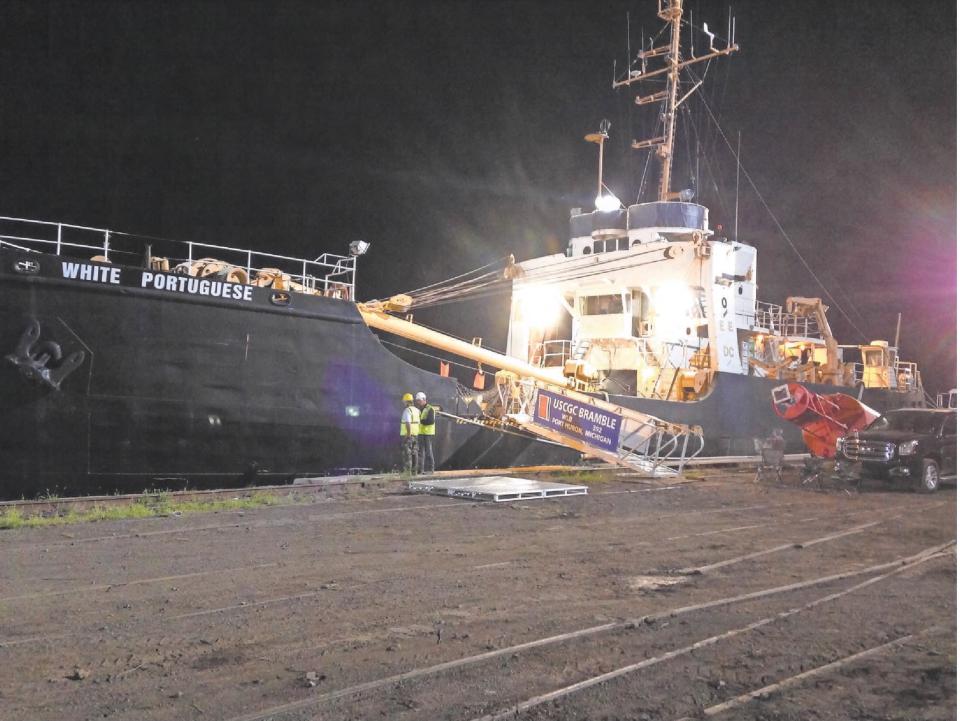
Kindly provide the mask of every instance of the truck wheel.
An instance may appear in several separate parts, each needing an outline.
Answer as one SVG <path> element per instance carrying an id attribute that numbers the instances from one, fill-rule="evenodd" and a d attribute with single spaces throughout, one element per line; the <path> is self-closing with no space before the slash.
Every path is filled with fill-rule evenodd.
<path id="1" fill-rule="evenodd" d="M 938 488 L 940 483 L 940 477 L 938 464 L 933 459 L 923 459 L 921 466 L 921 471 L 918 490 L 922 492 L 929 493 L 935 492 Z"/>

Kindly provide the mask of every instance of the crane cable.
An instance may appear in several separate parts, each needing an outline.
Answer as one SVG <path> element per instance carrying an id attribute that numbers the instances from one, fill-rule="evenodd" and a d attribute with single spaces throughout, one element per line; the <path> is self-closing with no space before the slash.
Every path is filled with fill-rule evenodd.
<path id="1" fill-rule="evenodd" d="M 829 291 L 791 239 L 770 207 L 749 173 L 743 166 L 732 145 L 725 134 L 701 91 L 697 88 L 697 93 L 708 113 L 725 145 L 734 156 L 739 167 L 767 213 L 772 220 L 780 234 L 820 288 L 850 325 L 866 342 L 867 336 L 858 326 L 847 313 L 844 308 Z"/>

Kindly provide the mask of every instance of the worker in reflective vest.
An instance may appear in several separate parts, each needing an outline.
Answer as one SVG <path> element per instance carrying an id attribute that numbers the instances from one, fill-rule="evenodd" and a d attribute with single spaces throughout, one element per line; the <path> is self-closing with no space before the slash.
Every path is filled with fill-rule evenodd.
<path id="1" fill-rule="evenodd" d="M 436 409 L 428 403 L 424 392 L 418 392 L 415 397 L 415 403 L 420 412 L 419 465 L 419 473 L 433 473 L 435 469 L 435 464 L 433 448 L 433 441 L 436 430 Z"/>
<path id="2" fill-rule="evenodd" d="M 400 430 L 403 464 L 403 472 L 407 474 L 415 474 L 418 469 L 418 441 L 420 430 L 420 412 L 414 403 L 414 397 L 409 393 L 405 393 L 402 398 L 405 406 L 401 416 L 401 426 Z"/>

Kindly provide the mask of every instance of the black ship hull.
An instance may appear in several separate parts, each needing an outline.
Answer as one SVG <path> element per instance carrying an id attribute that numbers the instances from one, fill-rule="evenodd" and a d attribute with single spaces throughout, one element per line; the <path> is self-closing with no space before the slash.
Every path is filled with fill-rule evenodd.
<path id="1" fill-rule="evenodd" d="M 112 277 L 103 270 L 85 271 L 85 278 L 63 257 L 5 251 L 0 251 L 0 359 L 0 499 L 49 493 L 133 491 L 149 487 L 207 487 L 231 483 L 272 482 L 299 476 L 324 475 L 356 469 L 387 470 L 399 465 L 399 421 L 402 393 L 424 391 L 432 402 L 459 416 L 479 415 L 479 407 L 462 399 L 456 381 L 412 366 L 387 351 L 364 323 L 353 302 L 233 284 L 155 285 L 156 277 L 184 277 L 94 263 L 82 266 L 118 271 Z M 439 467 L 537 463 L 549 457 L 575 461 L 577 454 L 522 437 L 506 435 L 470 424 L 439 423 L 435 456 Z"/>
<path id="2" fill-rule="evenodd" d="M 433 402 L 457 416 L 478 416 L 481 409 L 462 395 L 456 381 L 410 365 L 385 349 L 349 301 L 225 283 L 189 282 L 182 276 L 65 259 L 58 256 L 0 250 L 0 409 L 0 499 L 54 493 L 134 491 L 152 487 L 202 487 L 263 482 L 365 469 L 380 471 L 398 467 L 400 395 L 423 390 Z M 624 396 L 611 396 L 616 403 L 672 421 L 702 426 L 706 441 L 704 455 L 752 454 L 754 438 L 765 437 L 773 427 L 784 427 L 790 451 L 804 450 L 799 430 L 781 421 L 772 410 L 769 391 L 778 382 L 719 373 L 711 392 L 699 402 L 679 403 Z M 436 439 L 437 467 L 456 468 L 575 462 L 579 456 L 572 450 L 443 418 Z M 905 404 L 902 394 L 867 389 L 862 400 L 878 410 Z M 837 387 L 809 386 L 818 393 L 837 393 Z"/>
<path id="3" fill-rule="evenodd" d="M 800 427 L 784 421 L 774 411 L 771 392 L 773 388 L 782 385 L 784 381 L 724 373 L 716 375 L 711 391 L 700 400 L 689 402 L 665 401 L 631 396 L 611 395 L 610 399 L 615 403 L 674 422 L 702 426 L 704 433 L 703 456 L 739 456 L 756 454 L 754 440 L 767 438 L 774 428 L 782 428 L 788 453 L 807 453 Z M 816 393 L 826 395 L 842 393 L 852 396 L 878 412 L 906 406 L 923 406 L 922 393 L 906 394 L 886 389 L 836 386 L 805 383 L 801 385 Z"/>

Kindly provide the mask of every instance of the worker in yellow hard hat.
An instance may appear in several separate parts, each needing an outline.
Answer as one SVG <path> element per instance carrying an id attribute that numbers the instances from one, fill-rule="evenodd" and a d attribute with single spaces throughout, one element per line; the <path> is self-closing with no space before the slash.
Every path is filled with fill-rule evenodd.
<path id="1" fill-rule="evenodd" d="M 404 408 L 401 415 L 401 427 L 400 431 L 403 462 L 403 472 L 407 474 L 415 474 L 418 469 L 418 442 L 420 422 L 420 412 L 414 403 L 414 398 L 412 394 L 406 392 L 402 397 Z"/>

